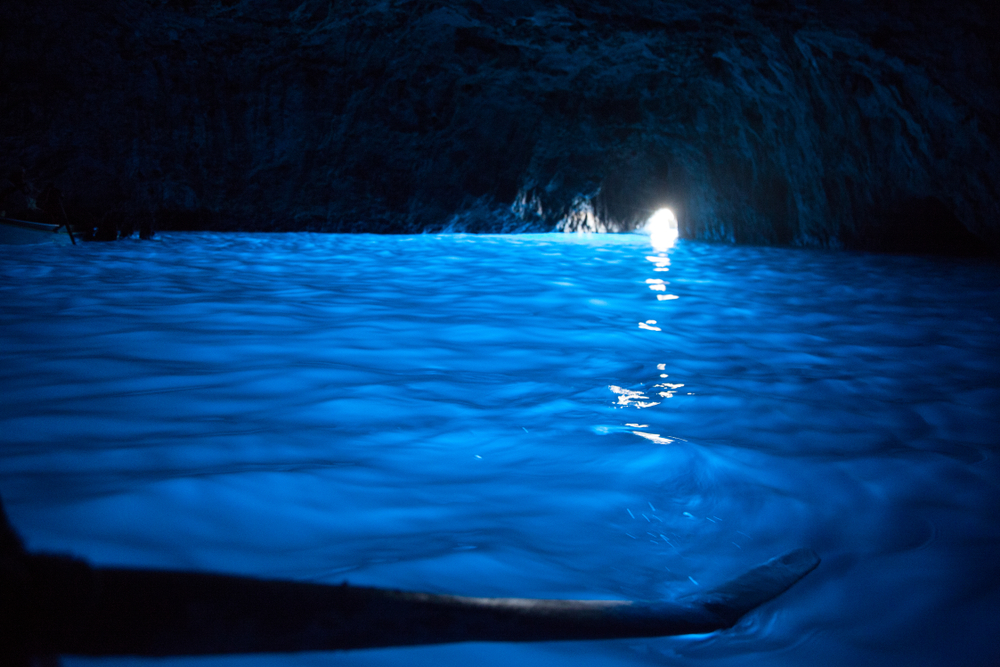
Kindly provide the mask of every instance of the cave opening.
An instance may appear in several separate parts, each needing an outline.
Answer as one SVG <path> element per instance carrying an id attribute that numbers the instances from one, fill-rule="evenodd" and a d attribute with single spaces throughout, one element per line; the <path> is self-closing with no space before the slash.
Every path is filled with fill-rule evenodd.
<path id="1" fill-rule="evenodd" d="M 673 211 L 669 208 L 664 207 L 656 210 L 647 221 L 643 229 L 650 237 L 650 242 L 657 251 L 666 251 L 674 245 L 679 236 L 678 221 Z"/>

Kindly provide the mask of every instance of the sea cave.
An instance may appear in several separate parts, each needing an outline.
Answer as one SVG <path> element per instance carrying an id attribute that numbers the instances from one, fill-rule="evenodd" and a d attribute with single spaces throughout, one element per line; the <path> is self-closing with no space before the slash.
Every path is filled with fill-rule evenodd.
<path id="1" fill-rule="evenodd" d="M 0 32 L 0 513 L 4 664 L 77 666 L 459 665 L 633 666 L 1000 665 L 1000 588 L 1000 46 L 997 10 L 989 1 L 697 0 L 5 0 Z"/>

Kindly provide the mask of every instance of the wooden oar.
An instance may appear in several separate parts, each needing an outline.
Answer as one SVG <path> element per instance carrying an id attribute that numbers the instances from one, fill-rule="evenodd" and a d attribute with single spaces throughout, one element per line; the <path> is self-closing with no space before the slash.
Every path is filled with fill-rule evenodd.
<path id="1" fill-rule="evenodd" d="M 512 641 L 586 640 L 704 633 L 730 627 L 749 611 L 782 593 L 820 564 L 817 554 L 802 548 L 773 559 L 706 593 L 672 602 L 589 601 L 506 598 L 470 598 L 345 585 L 325 585 L 200 573 L 93 567 L 72 557 L 26 554 L 8 523 L 1 540 L 4 636 L 20 638 L 11 658 L 65 654 L 162 656 L 313 651 L 477 641 Z"/>

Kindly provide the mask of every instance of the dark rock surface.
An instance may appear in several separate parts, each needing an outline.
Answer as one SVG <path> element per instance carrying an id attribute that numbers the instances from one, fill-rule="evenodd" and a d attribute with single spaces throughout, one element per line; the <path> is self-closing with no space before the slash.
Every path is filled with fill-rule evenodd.
<path id="1" fill-rule="evenodd" d="M 0 30 L 0 175 L 21 169 L 39 193 L 51 182 L 63 193 L 67 212 L 112 236 L 156 222 L 159 228 L 405 232 L 451 228 L 473 231 L 633 228 L 659 206 L 672 205 L 686 237 L 756 243 L 955 253 L 1000 248 L 1000 49 L 991 2 L 817 0 L 703 1 L 695 0 L 367 0 L 125 0 L 82 3 L 65 0 L 6 0 Z M 30 208 L 30 193 L 16 192 L 3 206 Z"/>

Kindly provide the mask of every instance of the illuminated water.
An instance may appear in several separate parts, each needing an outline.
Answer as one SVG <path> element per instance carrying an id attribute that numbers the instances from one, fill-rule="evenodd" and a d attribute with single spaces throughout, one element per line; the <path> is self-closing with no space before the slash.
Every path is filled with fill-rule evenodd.
<path id="1" fill-rule="evenodd" d="M 103 564 L 195 569 L 487 596 L 630 598 L 667 597 L 713 585 L 786 550 L 807 545 L 821 554 L 824 563 L 795 588 L 727 632 L 695 637 L 528 645 L 479 644 L 274 657 L 173 660 L 66 660 L 67 665 L 545 665 L 987 665 L 1000 663 L 1000 269 L 983 263 L 682 243 L 659 256 L 642 236 L 362 236 L 176 234 L 153 241 L 67 247 L 0 247 L 0 487 L 10 515 L 32 549 L 71 552 Z"/>

